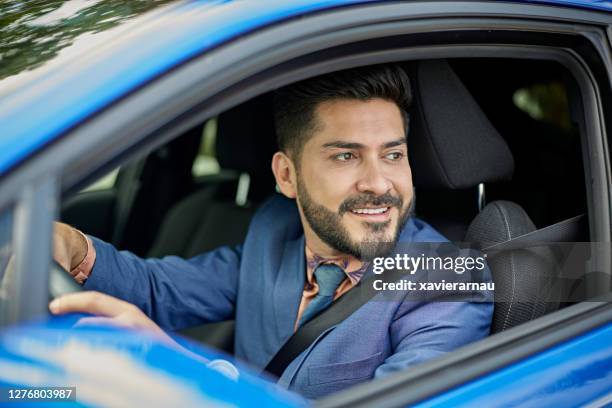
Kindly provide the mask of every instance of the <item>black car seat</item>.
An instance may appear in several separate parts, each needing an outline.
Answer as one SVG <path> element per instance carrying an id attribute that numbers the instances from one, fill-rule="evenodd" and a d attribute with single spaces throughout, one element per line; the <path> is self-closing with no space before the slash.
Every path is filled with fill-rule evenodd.
<path id="1" fill-rule="evenodd" d="M 247 231 L 250 220 L 258 204 L 274 191 L 274 180 L 270 165 L 272 156 L 276 149 L 276 145 L 273 120 L 269 110 L 270 96 L 265 95 L 249 101 L 223 113 L 217 119 L 217 132 L 215 142 L 216 156 L 221 168 L 225 170 L 233 170 L 236 176 L 204 186 L 182 199 L 171 208 L 163 220 L 157 238 L 148 253 L 148 257 L 160 257 L 168 255 L 176 255 L 189 258 L 223 245 L 236 245 L 242 243 Z"/>
<path id="2" fill-rule="evenodd" d="M 227 170 L 234 170 L 236 176 L 201 188 L 182 199 L 169 210 L 161 225 L 159 234 L 147 256 L 160 257 L 168 255 L 176 255 L 188 258 L 224 245 L 236 245 L 243 242 L 251 219 L 258 205 L 267 197 L 274 192 L 275 185 L 271 167 L 271 158 L 276 149 L 276 142 L 273 118 L 271 112 L 271 95 L 262 95 L 225 112 L 217 117 L 217 132 L 215 142 L 216 156 L 221 168 Z M 180 333 L 213 347 L 231 353 L 233 349 L 233 338 L 234 328 L 233 321 L 206 324 L 180 331 Z"/>
<path id="3" fill-rule="evenodd" d="M 495 294 L 495 309 L 491 329 L 492 333 L 499 332 L 546 314 L 559 308 L 560 288 L 555 279 L 554 255 L 549 248 L 536 246 L 489 254 L 487 262 L 493 273 L 496 287 Z M 486 246 L 507 241 L 532 232 L 537 229 L 523 208 L 512 202 L 499 200 L 488 204 L 470 224 L 465 240 L 469 242 L 485 243 Z"/>
<path id="4" fill-rule="evenodd" d="M 484 184 L 511 179 L 514 168 L 513 157 L 505 141 L 490 122 L 446 61 L 442 60 L 421 61 L 410 70 L 414 87 L 415 100 L 411 111 L 412 129 L 408 136 L 409 154 L 417 195 L 416 212 L 452 240 L 484 244 L 500 243 L 536 230 L 535 226 L 525 211 L 517 204 L 510 201 L 494 201 L 480 209 L 478 204 L 483 202 Z M 538 317 L 559 307 L 556 296 L 550 291 L 554 282 L 550 256 L 545 249 L 522 249 L 500 254 L 487 260 L 496 285 L 494 314 L 491 332 L 495 333 Z M 457 213 L 457 208 L 463 210 L 467 207 L 468 211 Z"/>

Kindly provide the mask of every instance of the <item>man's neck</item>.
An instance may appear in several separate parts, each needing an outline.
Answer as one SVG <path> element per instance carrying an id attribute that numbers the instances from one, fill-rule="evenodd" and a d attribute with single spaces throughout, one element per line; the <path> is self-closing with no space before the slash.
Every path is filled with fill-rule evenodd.
<path id="1" fill-rule="evenodd" d="M 318 255 L 320 257 L 328 259 L 345 258 L 350 256 L 348 255 L 336 250 L 331 248 L 326 245 L 318 245 L 312 242 L 305 238 L 305 244 L 308 249 L 314 254 Z"/>

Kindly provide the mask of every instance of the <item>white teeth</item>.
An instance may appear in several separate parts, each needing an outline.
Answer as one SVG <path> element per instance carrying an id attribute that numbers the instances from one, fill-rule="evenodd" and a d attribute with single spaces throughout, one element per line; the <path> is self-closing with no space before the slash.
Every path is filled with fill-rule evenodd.
<path id="1" fill-rule="evenodd" d="M 380 208 L 372 209 L 374 208 L 356 209 L 352 210 L 352 212 L 360 214 L 381 214 L 387 211 L 389 207 L 382 207 L 384 208 Z"/>

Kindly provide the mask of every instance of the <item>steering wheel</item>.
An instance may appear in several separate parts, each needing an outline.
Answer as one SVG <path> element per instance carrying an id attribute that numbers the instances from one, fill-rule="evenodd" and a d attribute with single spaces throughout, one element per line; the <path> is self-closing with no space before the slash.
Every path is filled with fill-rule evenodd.
<path id="1" fill-rule="evenodd" d="M 83 290 L 83 287 L 77 283 L 67 271 L 58 263 L 53 259 L 50 266 L 49 277 L 49 291 L 50 299 L 69 293 L 78 292 Z"/>
<path id="2" fill-rule="evenodd" d="M 10 255 L 4 265 L 0 265 L 0 327 L 14 320 L 5 312 L 11 309 L 10 304 L 15 301 L 16 291 L 16 272 L 14 255 Z M 48 301 L 61 295 L 73 292 L 82 291 L 83 289 L 78 283 L 73 280 L 69 273 L 53 260 L 49 265 L 49 280 Z"/>
<path id="3" fill-rule="evenodd" d="M 53 259 L 49 266 L 49 300 L 68 293 L 77 292 L 83 290 L 82 286 L 78 284 L 62 266 Z M 15 262 L 14 256 L 11 255 L 3 270 L 0 269 L 0 301 L 5 302 L 10 302 L 15 289 L 15 281 L 16 277 Z"/>

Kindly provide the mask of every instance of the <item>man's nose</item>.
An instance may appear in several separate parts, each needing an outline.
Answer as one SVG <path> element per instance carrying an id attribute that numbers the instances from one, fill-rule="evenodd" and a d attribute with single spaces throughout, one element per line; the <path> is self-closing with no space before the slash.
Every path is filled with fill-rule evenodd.
<path id="1" fill-rule="evenodd" d="M 357 183 L 357 188 L 359 192 L 370 193 L 376 195 L 381 195 L 387 193 L 392 188 L 392 184 L 386 176 L 378 163 L 374 162 L 364 164 L 364 168 L 363 173 Z"/>

